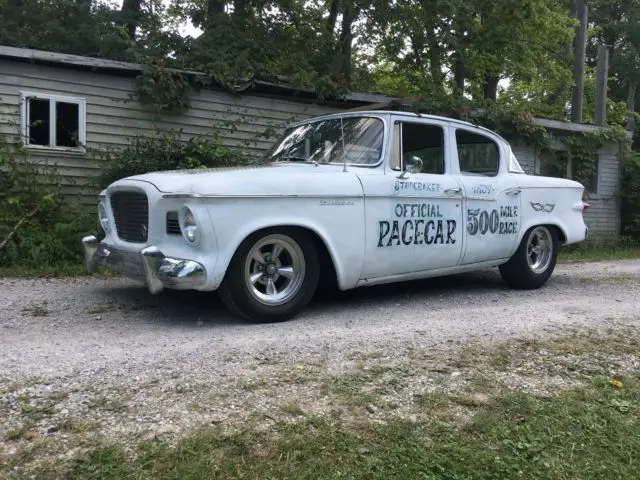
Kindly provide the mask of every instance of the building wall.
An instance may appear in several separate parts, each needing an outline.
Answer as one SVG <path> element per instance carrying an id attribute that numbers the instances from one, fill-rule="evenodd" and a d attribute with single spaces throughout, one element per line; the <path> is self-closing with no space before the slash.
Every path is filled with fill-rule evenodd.
<path id="1" fill-rule="evenodd" d="M 224 144 L 235 147 L 241 147 L 251 155 L 258 156 L 271 146 L 269 139 L 255 139 L 269 129 L 278 134 L 287 123 L 310 116 L 335 112 L 335 108 L 298 102 L 247 95 L 237 97 L 228 92 L 209 90 L 201 90 L 191 94 L 189 114 L 158 121 L 152 112 L 145 110 L 137 101 L 130 98 L 134 90 L 134 79 L 39 65 L 0 60 L 0 134 L 15 135 L 19 134 L 20 116 L 20 95 L 22 91 L 84 98 L 86 102 L 86 148 L 118 148 L 127 144 L 130 138 L 151 132 L 153 127 L 182 129 L 182 136 L 185 140 L 195 136 L 210 135 L 215 125 Z M 87 178 L 98 172 L 98 165 L 86 154 L 75 152 L 31 149 L 30 154 L 34 160 L 58 164 L 68 183 L 85 184 Z M 68 186 L 67 192 L 71 193 L 79 191 L 79 187 Z M 234 128 L 228 125 L 229 120 L 234 123 Z"/>
<path id="2" fill-rule="evenodd" d="M 618 239 L 620 231 L 620 208 L 615 196 L 619 185 L 620 171 L 620 153 L 618 144 L 612 143 L 599 150 L 598 168 L 597 191 L 589 193 L 588 203 L 591 207 L 584 213 L 585 222 L 590 229 L 590 237 L 611 240 Z M 540 174 L 541 155 L 533 147 L 522 145 L 513 145 L 513 151 L 520 164 L 527 173 L 536 175 Z"/>
<path id="3" fill-rule="evenodd" d="M 268 129 L 278 134 L 285 124 L 305 117 L 334 112 L 335 108 L 292 101 L 249 95 L 235 96 L 224 91 L 202 90 L 191 95 L 188 114 L 160 122 L 136 101 L 131 99 L 134 88 L 134 79 L 54 67 L 0 60 L 0 134 L 17 135 L 20 122 L 20 92 L 25 91 L 85 98 L 86 104 L 86 144 L 88 148 L 119 148 L 127 144 L 132 137 L 149 133 L 154 127 L 182 129 L 184 139 L 211 134 L 214 125 L 226 145 L 243 148 L 250 154 L 258 156 L 270 146 L 270 140 L 256 138 Z M 614 196 L 619 179 L 619 152 L 616 145 L 609 145 L 600 152 L 598 190 L 589 200 L 591 207 L 584 216 L 594 236 L 617 238 L 620 227 L 619 208 Z M 33 160 L 58 164 L 68 183 L 67 192 L 71 194 L 80 192 L 87 179 L 97 173 L 99 167 L 86 154 L 66 151 L 31 150 Z M 529 146 L 514 145 L 514 153 L 527 173 L 540 174 L 540 155 Z M 81 197 L 82 202 L 94 203 L 93 197 Z M 226 123 L 230 121 L 234 123 L 233 128 Z"/>

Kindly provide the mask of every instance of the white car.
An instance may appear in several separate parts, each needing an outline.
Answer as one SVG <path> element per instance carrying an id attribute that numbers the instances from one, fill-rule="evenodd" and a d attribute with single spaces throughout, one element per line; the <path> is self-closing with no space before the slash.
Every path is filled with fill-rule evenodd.
<path id="1" fill-rule="evenodd" d="M 302 312 L 320 285 L 334 284 L 339 290 L 498 267 L 505 282 L 514 288 L 531 289 L 543 286 L 555 268 L 559 246 L 583 241 L 589 233 L 583 219 L 583 185 L 571 180 L 525 175 L 507 142 L 497 134 L 466 122 L 434 116 L 389 111 L 343 112 L 293 123 L 256 166 L 159 172 L 133 176 L 114 182 L 100 194 L 98 208 L 105 239 L 89 236 L 82 239 L 88 271 L 93 272 L 100 265 L 145 283 L 153 294 L 166 288 L 217 291 L 229 310 L 252 321 L 283 321 Z"/>

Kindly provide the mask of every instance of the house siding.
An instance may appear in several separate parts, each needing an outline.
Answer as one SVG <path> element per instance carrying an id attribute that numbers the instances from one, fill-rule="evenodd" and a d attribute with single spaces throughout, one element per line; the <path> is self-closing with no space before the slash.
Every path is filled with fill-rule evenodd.
<path id="1" fill-rule="evenodd" d="M 181 138 L 185 140 L 200 136 L 211 136 L 214 127 L 224 145 L 241 149 L 253 156 L 261 156 L 271 145 L 272 138 L 257 138 L 268 130 L 277 135 L 287 123 L 311 116 L 334 112 L 338 109 L 320 105 L 250 95 L 236 96 L 228 92 L 204 89 L 192 92 L 189 99 L 190 107 L 186 115 L 166 116 L 161 120 L 130 97 L 134 91 L 134 79 L 55 67 L 0 60 L 0 135 L 15 136 L 19 135 L 20 115 L 20 95 L 22 91 L 86 98 L 86 148 L 91 149 L 122 148 L 133 137 L 150 133 L 155 128 L 181 130 Z M 34 161 L 58 165 L 67 184 L 65 190 L 69 194 L 78 193 L 87 180 L 98 172 L 98 165 L 85 153 L 33 148 L 28 152 Z"/>
<path id="2" fill-rule="evenodd" d="M 620 210 L 616 195 L 619 184 L 620 160 L 618 144 L 612 143 L 602 148 L 599 152 L 597 183 L 597 191 L 589 194 L 588 202 L 591 206 L 584 214 L 585 222 L 590 230 L 590 237 L 600 239 L 615 240 L 619 238 L 620 230 Z M 526 173 L 534 175 L 540 175 L 540 167 L 541 157 L 532 146 L 514 144 L 511 149 Z"/>
<path id="3" fill-rule="evenodd" d="M 226 91 L 203 89 L 190 94 L 190 107 L 186 115 L 158 119 L 131 97 L 134 90 L 134 78 L 72 70 L 66 68 L 0 60 L 0 135 L 13 136 L 19 134 L 20 116 L 20 95 L 22 91 L 77 97 L 86 99 L 86 145 L 88 149 L 122 148 L 133 137 L 150 133 L 154 127 L 182 130 L 181 139 L 211 135 L 214 127 L 225 145 L 242 149 L 253 156 L 259 156 L 270 147 L 272 138 L 257 138 L 269 129 L 273 135 L 279 134 L 287 123 L 311 116 L 337 112 L 336 108 L 280 98 L 269 98 L 256 95 L 234 95 Z M 619 205 L 614 196 L 618 187 L 620 162 L 618 145 L 612 144 L 600 150 L 597 192 L 589 197 L 590 208 L 584 215 L 593 237 L 618 238 L 620 227 Z M 30 157 L 33 161 L 57 164 L 65 181 L 65 192 L 70 195 L 80 194 L 80 202 L 95 204 L 95 198 L 84 191 L 83 186 L 99 171 L 97 163 L 86 154 L 75 152 L 30 149 Z M 540 174 L 540 155 L 532 146 L 513 144 L 513 151 L 525 171 L 530 174 Z"/>

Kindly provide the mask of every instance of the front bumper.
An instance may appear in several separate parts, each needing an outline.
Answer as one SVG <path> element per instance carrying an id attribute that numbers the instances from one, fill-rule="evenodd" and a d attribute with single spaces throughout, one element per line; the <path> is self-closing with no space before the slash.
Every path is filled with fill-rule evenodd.
<path id="1" fill-rule="evenodd" d="M 159 293 L 165 288 L 181 290 L 196 289 L 203 287 L 206 281 L 206 272 L 203 265 L 193 260 L 167 257 L 156 246 L 149 246 L 137 252 L 118 249 L 103 242 L 99 242 L 94 235 L 82 238 L 82 243 L 84 250 L 85 265 L 89 273 L 95 273 L 99 266 L 104 266 L 113 271 L 130 278 L 144 282 L 152 294 Z"/>

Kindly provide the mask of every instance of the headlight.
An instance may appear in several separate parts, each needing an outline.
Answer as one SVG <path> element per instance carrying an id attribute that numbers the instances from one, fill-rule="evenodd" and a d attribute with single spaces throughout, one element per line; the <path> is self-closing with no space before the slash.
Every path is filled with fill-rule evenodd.
<path id="1" fill-rule="evenodd" d="M 102 202 L 101 201 L 98 205 L 98 214 L 100 223 L 102 228 L 105 232 L 105 233 L 108 232 L 109 228 L 109 219 L 106 208 Z"/>
<path id="2" fill-rule="evenodd" d="M 194 244 L 198 241 L 198 228 L 195 217 L 193 213 L 188 207 L 184 206 L 181 211 L 180 220 L 180 225 L 181 231 L 184 237 L 189 243 Z"/>

